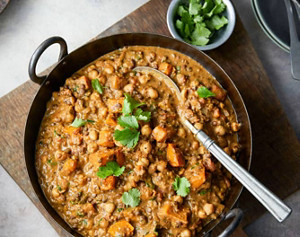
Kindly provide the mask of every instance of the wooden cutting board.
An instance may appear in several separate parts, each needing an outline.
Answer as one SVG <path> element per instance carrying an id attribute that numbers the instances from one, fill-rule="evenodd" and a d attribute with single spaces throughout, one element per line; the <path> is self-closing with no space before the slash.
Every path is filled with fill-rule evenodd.
<path id="1" fill-rule="evenodd" d="M 253 158 L 250 172 L 282 199 L 299 189 L 300 175 L 300 145 L 286 117 L 261 63 L 238 16 L 237 22 L 232 36 L 224 45 L 208 53 L 230 76 L 241 93 L 247 107 L 252 125 L 253 139 Z M 32 201 L 61 236 L 69 236 L 51 218 L 39 202 L 32 189 L 26 170 L 23 152 L 23 138 L 26 119 L 31 102 L 40 86 L 28 81 L 0 99 L 0 163 Z M 170 36 L 166 23 L 166 13 L 170 0 L 152 0 L 129 15 L 99 35 L 94 39 L 113 34 L 127 32 L 152 32 Z M 238 205 L 245 211 L 245 216 L 240 227 L 245 226 L 260 216 L 266 210 L 244 189 Z M 237 232 L 236 236 L 241 236 L 241 232 Z"/>

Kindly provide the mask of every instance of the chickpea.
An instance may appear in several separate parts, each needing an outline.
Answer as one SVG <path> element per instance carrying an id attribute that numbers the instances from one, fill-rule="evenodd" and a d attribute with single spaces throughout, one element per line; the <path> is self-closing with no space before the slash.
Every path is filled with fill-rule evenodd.
<path id="1" fill-rule="evenodd" d="M 196 123 L 194 126 L 195 128 L 199 130 L 203 129 L 203 124 L 201 123 Z"/>
<path id="2" fill-rule="evenodd" d="M 205 210 L 199 210 L 198 213 L 198 215 L 200 219 L 204 219 L 208 217 L 207 216 L 205 212 L 203 211 Z"/>
<path id="3" fill-rule="evenodd" d="M 231 151 L 229 147 L 226 147 L 222 149 L 229 155 L 231 155 Z"/>
<path id="4" fill-rule="evenodd" d="M 94 141 L 98 139 L 98 132 L 94 130 L 93 130 L 89 132 L 89 136 L 91 140 L 95 140 Z"/>
<path id="5" fill-rule="evenodd" d="M 105 76 L 103 76 L 105 75 L 101 76 L 98 78 L 100 83 L 103 85 L 105 85 L 106 81 L 107 80 Z"/>
<path id="6" fill-rule="evenodd" d="M 213 204 L 207 203 L 205 204 L 204 204 L 203 208 L 207 216 L 208 215 L 209 215 L 213 213 L 214 212 L 214 208 Z"/>
<path id="7" fill-rule="evenodd" d="M 155 172 L 157 168 L 156 164 L 152 164 L 149 166 L 148 173 L 150 174 L 154 174 L 154 172 Z"/>
<path id="8" fill-rule="evenodd" d="M 199 148 L 199 142 L 195 141 L 193 141 L 192 143 L 192 147 L 191 145 L 192 149 L 194 149 L 195 150 Z"/>
<path id="9" fill-rule="evenodd" d="M 112 65 L 108 64 L 106 64 L 104 68 L 104 71 L 108 74 L 112 74 L 114 71 L 114 67 Z"/>
<path id="10" fill-rule="evenodd" d="M 188 229 L 183 230 L 180 234 L 180 237 L 191 237 L 191 231 Z"/>
<path id="11" fill-rule="evenodd" d="M 219 108 L 215 108 L 217 109 L 214 109 L 213 114 L 214 119 L 215 118 L 219 118 L 220 116 L 220 112 Z"/>
<path id="12" fill-rule="evenodd" d="M 206 153 L 207 150 L 206 149 L 202 144 L 199 149 L 199 153 L 202 155 Z"/>
<path id="13" fill-rule="evenodd" d="M 147 137 L 151 135 L 152 131 L 151 127 L 147 124 L 143 126 L 141 130 L 142 135 L 147 136 Z"/>
<path id="14" fill-rule="evenodd" d="M 149 160 L 146 158 L 141 158 L 140 161 L 137 162 L 137 165 L 140 165 L 146 167 L 149 165 Z"/>
<path id="15" fill-rule="evenodd" d="M 138 77 L 138 79 L 141 85 L 142 84 L 146 84 L 150 79 L 150 77 L 146 75 L 140 75 L 142 76 Z"/>
<path id="16" fill-rule="evenodd" d="M 106 118 L 106 117 L 108 113 L 108 109 L 105 107 L 101 107 L 103 108 L 99 108 L 98 111 L 98 116 L 101 118 Z"/>
<path id="17" fill-rule="evenodd" d="M 96 70 L 95 69 L 91 70 L 88 74 L 88 78 L 90 79 L 94 79 L 97 78 L 97 77 L 99 74 L 100 73 Z"/>
<path id="18" fill-rule="evenodd" d="M 165 170 L 167 166 L 167 162 L 163 161 L 159 161 L 157 165 L 157 170 L 159 170 L 161 172 Z"/>
<path id="19" fill-rule="evenodd" d="M 151 152 L 152 148 L 151 143 L 148 141 L 143 141 L 140 147 L 140 149 L 143 153 L 147 155 Z"/>
<path id="20" fill-rule="evenodd" d="M 147 89 L 147 94 L 150 98 L 155 99 L 158 97 L 158 92 L 154 89 L 151 87 Z"/>
<path id="21" fill-rule="evenodd" d="M 233 122 L 232 124 L 231 122 L 231 127 L 232 131 L 236 132 L 239 131 L 240 127 L 240 124 L 235 122 Z"/>
<path id="22" fill-rule="evenodd" d="M 186 80 L 186 77 L 182 74 L 178 73 L 180 74 L 177 74 L 176 78 L 179 84 L 184 84 Z"/>
<path id="23" fill-rule="evenodd" d="M 98 147 L 97 143 L 95 142 L 91 142 L 90 144 L 89 142 L 87 149 L 88 153 L 93 153 L 97 151 Z"/>
<path id="24" fill-rule="evenodd" d="M 105 211 L 106 212 L 109 214 L 110 214 L 114 211 L 115 207 L 115 204 L 111 203 L 106 203 L 102 204 L 103 206 L 103 208 Z"/>
<path id="25" fill-rule="evenodd" d="M 215 133 L 220 136 L 224 136 L 226 134 L 226 130 L 225 129 L 222 125 L 219 125 L 215 127 Z"/>
<path id="26" fill-rule="evenodd" d="M 55 186 L 52 190 L 52 195 L 54 199 L 55 197 L 55 199 L 59 197 L 60 195 L 60 194 L 57 188 Z"/>
<path id="27" fill-rule="evenodd" d="M 180 196 L 177 195 L 173 197 L 173 200 L 178 203 L 181 204 L 183 202 L 183 198 Z"/>
<path id="28" fill-rule="evenodd" d="M 109 223 L 106 219 L 102 218 L 99 220 L 100 229 L 101 228 L 106 228 L 109 224 Z"/>
<path id="29" fill-rule="evenodd" d="M 125 85 L 123 89 L 124 91 L 124 92 L 128 93 L 132 93 L 134 89 L 134 86 L 132 84 L 129 84 Z"/>
<path id="30" fill-rule="evenodd" d="M 233 153 L 237 153 L 239 150 L 239 144 L 237 143 L 232 143 L 231 145 L 231 149 Z"/>
<path id="31" fill-rule="evenodd" d="M 182 138 L 185 138 L 186 134 L 186 133 L 185 129 L 181 127 L 181 128 L 178 129 L 178 136 Z"/>

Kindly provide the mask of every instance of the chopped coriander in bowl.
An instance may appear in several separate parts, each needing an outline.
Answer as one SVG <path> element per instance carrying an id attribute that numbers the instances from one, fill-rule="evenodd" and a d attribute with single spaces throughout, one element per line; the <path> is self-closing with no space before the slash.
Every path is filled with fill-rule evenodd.
<path id="1" fill-rule="evenodd" d="M 235 24 L 235 20 L 236 20 L 234 8 L 229 0 L 173 0 L 168 8 L 167 19 L 168 27 L 173 37 L 186 42 L 201 50 L 210 50 L 218 47 L 228 40 L 233 31 Z"/>

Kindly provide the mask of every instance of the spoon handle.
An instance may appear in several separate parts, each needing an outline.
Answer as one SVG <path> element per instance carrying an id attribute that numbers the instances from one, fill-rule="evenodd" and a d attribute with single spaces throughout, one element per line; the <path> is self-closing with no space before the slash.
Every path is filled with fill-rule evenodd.
<path id="1" fill-rule="evenodd" d="M 266 207 L 273 216 L 280 222 L 284 221 L 290 214 L 292 210 L 286 205 L 275 195 L 263 185 L 254 177 L 221 149 L 215 142 L 211 139 L 201 130 L 199 130 L 196 135 L 197 139 L 201 142 L 228 171 L 231 172 L 234 177 L 245 187 L 246 187 L 249 192 Z"/>

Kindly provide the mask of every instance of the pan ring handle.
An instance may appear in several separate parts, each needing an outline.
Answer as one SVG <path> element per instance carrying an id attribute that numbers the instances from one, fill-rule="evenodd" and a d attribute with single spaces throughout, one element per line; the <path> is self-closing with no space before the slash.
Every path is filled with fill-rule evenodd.
<path id="1" fill-rule="evenodd" d="M 223 219 L 223 220 L 227 220 L 228 219 L 233 218 L 232 222 L 225 228 L 222 233 L 217 236 L 219 237 L 226 237 L 230 236 L 230 234 L 234 232 L 235 228 L 236 229 L 243 217 L 243 211 L 239 208 L 235 208 L 231 210 L 230 210 Z M 211 231 L 203 235 L 206 237 L 211 237 Z"/>
<path id="2" fill-rule="evenodd" d="M 226 237 L 230 235 L 236 229 L 243 217 L 243 211 L 239 208 L 235 208 L 231 210 L 227 213 L 227 214 L 224 219 L 225 220 L 232 218 L 234 219 L 232 221 L 226 228 L 218 237 Z"/>
<path id="3" fill-rule="evenodd" d="M 62 38 L 57 36 L 55 36 L 46 40 L 38 46 L 38 47 L 33 54 L 30 60 L 28 70 L 30 78 L 33 82 L 40 84 L 42 84 L 44 80 L 45 80 L 47 76 L 37 76 L 36 73 L 36 66 L 38 61 L 40 57 L 47 48 L 53 44 L 58 43 L 60 46 L 60 52 L 58 60 L 59 61 L 65 57 L 68 54 L 66 41 Z"/>

